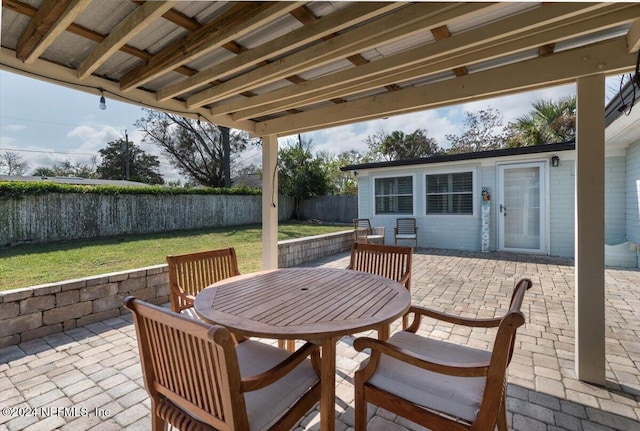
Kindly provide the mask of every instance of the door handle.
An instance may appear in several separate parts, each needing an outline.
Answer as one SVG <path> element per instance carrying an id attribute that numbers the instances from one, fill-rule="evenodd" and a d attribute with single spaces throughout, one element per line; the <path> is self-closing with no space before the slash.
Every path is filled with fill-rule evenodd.
<path id="1" fill-rule="evenodd" d="M 506 215 L 506 213 L 507 207 L 502 205 L 501 203 L 499 207 L 500 208 L 500 212 L 504 214 L 505 217 Z"/>

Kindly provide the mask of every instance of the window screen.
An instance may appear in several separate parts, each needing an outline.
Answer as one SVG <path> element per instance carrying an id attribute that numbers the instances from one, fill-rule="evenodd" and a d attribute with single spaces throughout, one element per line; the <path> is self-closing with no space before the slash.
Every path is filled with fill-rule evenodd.
<path id="1" fill-rule="evenodd" d="M 472 172 L 459 172 L 461 173 L 439 174 L 426 176 L 426 201 L 427 203 L 426 214 L 473 214 L 473 177 Z"/>
<path id="2" fill-rule="evenodd" d="M 376 214 L 413 214 L 413 180 L 410 175 L 405 177 L 399 177 L 379 178 L 375 179 L 375 208 Z"/>

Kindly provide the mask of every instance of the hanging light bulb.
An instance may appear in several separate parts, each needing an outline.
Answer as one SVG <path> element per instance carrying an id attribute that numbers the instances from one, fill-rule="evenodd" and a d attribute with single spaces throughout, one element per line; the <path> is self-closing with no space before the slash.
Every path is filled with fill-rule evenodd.
<path id="1" fill-rule="evenodd" d="M 99 108 L 102 110 L 106 110 L 106 100 L 103 93 L 104 90 L 103 89 L 99 89 L 101 93 L 101 96 L 99 102 Z"/>

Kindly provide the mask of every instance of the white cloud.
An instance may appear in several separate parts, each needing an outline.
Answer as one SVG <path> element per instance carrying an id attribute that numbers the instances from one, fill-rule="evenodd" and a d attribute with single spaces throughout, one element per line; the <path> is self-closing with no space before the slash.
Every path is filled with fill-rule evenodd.
<path id="1" fill-rule="evenodd" d="M 4 126 L 5 130 L 6 129 L 13 132 L 20 131 L 26 129 L 26 126 L 24 125 L 14 124 Z"/>
<path id="2" fill-rule="evenodd" d="M 90 149 L 97 150 L 105 147 L 107 143 L 124 137 L 124 133 L 111 126 L 102 126 L 98 128 L 86 125 L 78 126 L 67 133 L 67 137 L 79 139 L 81 142 L 80 149 Z"/>

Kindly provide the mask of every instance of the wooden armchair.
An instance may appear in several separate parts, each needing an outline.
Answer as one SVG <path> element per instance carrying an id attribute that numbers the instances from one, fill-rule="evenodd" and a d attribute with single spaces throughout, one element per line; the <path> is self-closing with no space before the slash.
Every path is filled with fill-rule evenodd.
<path id="1" fill-rule="evenodd" d="M 352 246 L 350 261 L 348 269 L 371 273 L 385 277 L 401 283 L 409 290 L 411 286 L 412 256 L 412 248 L 408 247 L 389 246 L 372 244 L 365 244 L 355 242 Z M 403 316 L 403 328 L 408 327 L 408 315 Z"/>
<path id="2" fill-rule="evenodd" d="M 418 228 L 416 225 L 416 218 L 398 218 L 396 221 L 396 226 L 394 229 L 394 242 L 397 247 L 398 240 L 411 240 L 415 241 L 415 245 L 417 248 L 417 238 Z"/>
<path id="3" fill-rule="evenodd" d="M 355 234 L 355 242 L 369 243 L 370 242 L 384 244 L 384 234 L 380 234 L 374 231 L 371 226 L 369 219 L 365 218 L 355 218 L 353 222 Z"/>
<path id="4" fill-rule="evenodd" d="M 269 345 L 250 340 L 236 345 L 230 333 L 223 327 L 210 325 L 127 296 L 123 303 L 133 314 L 145 386 L 151 398 L 152 426 L 153 431 L 164 430 L 167 423 L 183 430 L 220 430 L 255 431 L 260 430 L 279 431 L 290 430 L 303 415 L 313 407 L 320 397 L 320 381 L 316 369 L 319 359 L 317 346 L 307 343 L 293 354 Z"/>
<path id="5" fill-rule="evenodd" d="M 171 309 L 175 312 L 184 313 L 196 318 L 193 308 L 195 296 L 204 288 L 218 281 L 234 276 L 240 275 L 235 249 L 230 247 L 221 249 L 178 255 L 170 255 L 166 257 L 169 270 L 170 297 Z"/>
<path id="6" fill-rule="evenodd" d="M 525 319 L 520 310 L 525 293 L 531 286 L 530 279 L 520 279 L 514 288 L 508 312 L 502 318 L 474 319 L 454 316 L 415 306 L 408 311 L 416 316 L 408 330 L 394 334 L 387 342 L 368 338 L 357 338 L 354 343 L 355 350 L 371 349 L 371 357 L 355 374 L 355 431 L 365 431 L 367 402 L 377 405 L 434 431 L 493 431 L 497 425 L 499 431 L 507 431 L 506 406 L 506 372 L 513 353 L 517 328 L 524 324 Z M 497 328 L 493 349 L 488 351 L 423 337 L 416 334 L 423 316 L 470 327 Z"/>

